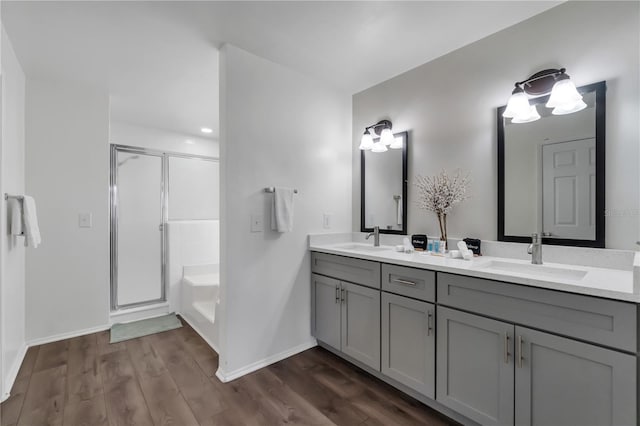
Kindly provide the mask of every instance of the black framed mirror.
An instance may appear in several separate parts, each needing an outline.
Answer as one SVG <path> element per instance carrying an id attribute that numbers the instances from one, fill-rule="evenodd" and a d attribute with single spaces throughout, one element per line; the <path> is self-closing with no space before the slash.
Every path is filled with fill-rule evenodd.
<path id="1" fill-rule="evenodd" d="M 408 132 L 394 133 L 397 144 L 401 139 L 402 149 L 389 149 L 384 152 L 375 152 L 368 150 L 361 150 L 361 232 L 372 232 L 375 225 L 380 227 L 380 233 L 395 234 L 407 234 L 407 167 L 408 145 Z"/>
<path id="2" fill-rule="evenodd" d="M 530 104 L 536 106 L 541 118 L 529 123 L 512 123 L 510 119 L 503 118 L 504 106 L 497 108 L 498 166 L 498 240 L 509 242 L 531 242 L 531 233 L 540 233 L 544 244 L 605 248 L 605 136 L 606 82 L 602 81 L 577 88 L 588 107 L 580 111 L 564 115 L 552 115 L 550 109 L 544 106 L 550 96 L 531 99 Z"/>

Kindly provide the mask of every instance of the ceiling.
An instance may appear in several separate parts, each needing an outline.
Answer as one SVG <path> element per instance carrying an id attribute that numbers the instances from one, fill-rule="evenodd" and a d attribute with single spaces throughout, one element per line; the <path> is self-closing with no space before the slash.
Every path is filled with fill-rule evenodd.
<path id="1" fill-rule="evenodd" d="M 130 1 L 120 2 L 2 1 L 2 20 L 27 77 L 66 81 L 106 91 L 111 95 L 111 119 L 171 130 L 186 134 L 198 134 L 201 127 L 210 127 L 215 131 L 210 137 L 218 137 L 218 47 L 226 41 L 260 56 L 299 71 L 348 93 L 353 94 L 544 11 L 561 3 L 541 1 L 477 1 L 373 2 L 355 1 L 317 2 L 169 1 L 147 2 Z"/>

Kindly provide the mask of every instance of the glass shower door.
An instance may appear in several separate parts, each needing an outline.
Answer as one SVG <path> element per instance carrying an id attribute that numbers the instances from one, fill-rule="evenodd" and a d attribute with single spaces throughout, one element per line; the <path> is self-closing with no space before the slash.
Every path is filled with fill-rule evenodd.
<path id="1" fill-rule="evenodd" d="M 157 155 L 135 150 L 129 150 L 115 147 L 112 156 L 112 230 L 112 310 L 165 301 L 164 280 L 164 196 L 165 192 L 163 183 L 164 161 L 162 154 Z"/>

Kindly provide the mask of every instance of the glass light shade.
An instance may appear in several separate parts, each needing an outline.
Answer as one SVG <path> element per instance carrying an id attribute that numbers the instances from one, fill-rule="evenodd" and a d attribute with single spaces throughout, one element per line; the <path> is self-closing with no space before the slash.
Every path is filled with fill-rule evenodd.
<path id="1" fill-rule="evenodd" d="M 372 149 L 374 144 L 373 139 L 371 135 L 368 130 L 365 130 L 365 131 L 361 139 L 361 142 L 359 148 L 361 150 L 370 150 Z"/>
<path id="2" fill-rule="evenodd" d="M 586 108 L 588 106 L 587 105 L 583 100 L 579 100 L 579 101 L 572 105 L 560 107 L 560 106 L 556 107 L 552 110 L 552 114 L 555 115 L 564 115 L 569 114 L 580 111 Z"/>
<path id="3" fill-rule="evenodd" d="M 545 106 L 548 108 L 554 108 L 559 107 L 567 110 L 574 106 L 577 102 L 582 100 L 582 95 L 578 92 L 574 83 L 568 78 L 556 82 L 552 89 L 550 97 Z"/>
<path id="4" fill-rule="evenodd" d="M 403 147 L 403 138 L 401 137 L 395 137 L 393 141 L 390 145 L 389 148 L 394 149 L 402 149 Z"/>
<path id="5" fill-rule="evenodd" d="M 531 105 L 528 110 L 526 114 L 519 116 L 517 116 L 512 119 L 512 123 L 526 123 L 535 121 L 541 118 L 541 117 L 538 112 L 535 105 Z"/>
<path id="6" fill-rule="evenodd" d="M 508 101 L 507 106 L 503 114 L 503 117 L 508 118 L 512 118 L 520 116 L 524 116 L 528 115 L 530 108 L 529 102 L 527 97 L 523 90 L 512 94 Z"/>
<path id="7" fill-rule="evenodd" d="M 392 132 L 390 128 L 384 128 L 381 133 L 380 140 L 383 144 L 387 146 L 391 145 L 394 141 L 394 137 Z"/>
<path id="8" fill-rule="evenodd" d="M 385 152 L 388 150 L 386 145 L 385 145 L 381 140 L 373 144 L 373 148 L 370 151 L 378 153 Z"/>

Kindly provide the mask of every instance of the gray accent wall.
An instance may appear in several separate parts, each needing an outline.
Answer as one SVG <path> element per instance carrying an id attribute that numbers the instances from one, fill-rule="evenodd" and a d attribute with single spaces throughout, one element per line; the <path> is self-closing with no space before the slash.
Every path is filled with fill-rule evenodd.
<path id="1" fill-rule="evenodd" d="M 471 198 L 455 209 L 448 219 L 450 238 L 471 236 L 487 240 L 497 239 L 497 159 L 496 108 L 506 103 L 515 83 L 544 68 L 565 67 L 577 86 L 607 80 L 606 169 L 606 207 L 611 213 L 606 222 L 606 248 L 633 249 L 640 234 L 640 222 L 637 216 L 640 190 L 640 172 L 638 167 L 640 130 L 636 121 L 640 113 L 640 38 L 640 4 L 636 2 L 567 2 L 514 26 L 508 28 L 354 95 L 353 100 L 353 150 L 357 150 L 363 127 L 384 118 L 392 120 L 394 132 L 409 130 L 408 195 L 408 233 L 439 234 L 436 214 L 421 211 L 415 206 L 416 192 L 412 184 L 416 174 L 433 175 L 443 169 L 452 170 L 459 168 L 471 171 Z M 360 230 L 360 155 L 353 155 L 353 231 Z M 421 43 L 432 43 L 438 40 L 415 40 Z"/>

